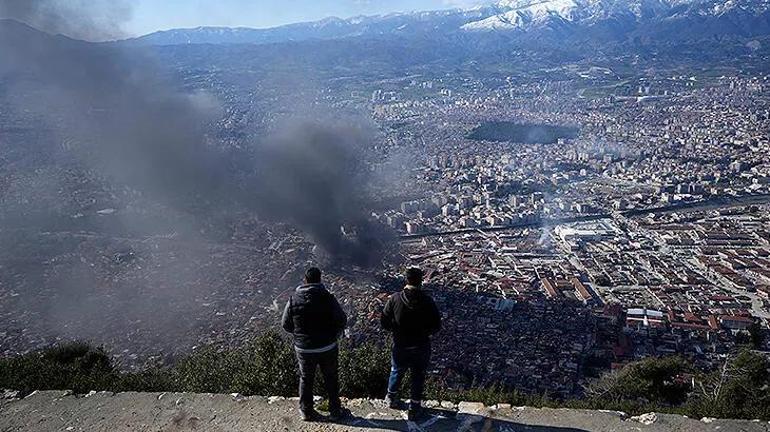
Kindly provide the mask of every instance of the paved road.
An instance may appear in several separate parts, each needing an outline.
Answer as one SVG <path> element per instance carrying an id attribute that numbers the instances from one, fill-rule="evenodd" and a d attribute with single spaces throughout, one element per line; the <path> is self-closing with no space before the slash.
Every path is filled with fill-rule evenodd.
<path id="1" fill-rule="evenodd" d="M 397 431 L 416 432 L 605 432 L 701 432 L 720 431 L 769 432 L 768 422 L 732 421 L 722 420 L 702 421 L 669 415 L 648 415 L 643 418 L 628 419 L 622 413 L 572 410 L 520 408 L 491 409 L 475 404 L 460 404 L 460 413 L 453 407 L 433 409 L 431 415 L 417 423 L 405 421 L 401 412 L 385 408 L 381 401 L 355 400 L 346 402 L 354 416 L 343 424 L 334 424 L 329 422 L 305 423 L 298 421 L 295 400 L 274 400 L 267 398 L 235 398 L 229 395 L 156 393 L 97 393 L 88 397 L 67 395 L 59 392 L 38 392 L 23 400 L 0 401 L 0 432 L 104 431 L 113 432 L 165 431 L 246 432 L 301 431 L 332 432 Z"/>
<path id="2" fill-rule="evenodd" d="M 618 213 L 627 217 L 676 212 L 690 212 L 759 204 L 770 203 L 770 194 L 760 194 L 740 197 L 719 197 L 693 203 L 683 203 L 646 209 L 632 210 Z M 400 236 L 403 241 L 407 241 L 422 238 L 478 232 L 491 232 L 532 227 L 552 226 L 577 222 L 598 220 L 612 217 L 613 213 L 596 214 L 561 218 L 543 219 L 534 221 L 501 226 L 468 228 L 416 234 L 405 234 Z"/>

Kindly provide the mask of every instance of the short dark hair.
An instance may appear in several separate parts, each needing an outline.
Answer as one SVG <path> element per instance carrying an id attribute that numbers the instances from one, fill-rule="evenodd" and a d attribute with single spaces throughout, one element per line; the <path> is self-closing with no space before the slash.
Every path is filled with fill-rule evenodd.
<path id="1" fill-rule="evenodd" d="M 415 267 L 411 267 L 406 270 L 405 275 L 406 280 L 407 284 L 418 287 L 422 285 L 423 279 L 423 271 L 419 268 Z"/>
<path id="2" fill-rule="evenodd" d="M 305 275 L 305 279 L 306 283 L 320 283 L 321 281 L 321 276 L 322 274 L 320 269 L 316 267 L 311 267 L 306 270 Z"/>

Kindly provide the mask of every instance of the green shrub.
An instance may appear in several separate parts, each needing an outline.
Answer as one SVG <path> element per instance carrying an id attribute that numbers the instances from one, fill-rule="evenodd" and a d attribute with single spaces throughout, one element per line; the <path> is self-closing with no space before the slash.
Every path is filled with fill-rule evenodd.
<path id="1" fill-rule="evenodd" d="M 295 396 L 297 391 L 298 379 L 294 349 L 286 338 L 274 331 L 269 331 L 257 336 L 253 342 L 241 348 L 224 350 L 208 347 L 198 350 L 169 368 L 152 367 L 140 372 L 122 372 L 115 370 L 109 357 L 102 348 L 79 342 L 64 344 L 34 353 L 0 360 L 0 388 L 20 390 L 24 394 L 37 390 L 70 389 L 78 393 L 86 393 L 91 390 L 126 391 L 178 391 L 256 395 Z M 721 368 L 712 372 L 696 374 L 686 360 L 680 357 L 652 358 L 629 364 L 622 369 L 605 375 L 588 388 L 586 397 L 580 399 L 556 400 L 543 395 L 524 394 L 502 386 L 494 386 L 454 389 L 435 378 L 428 380 L 425 399 L 482 402 L 488 405 L 503 403 L 515 405 L 621 410 L 633 415 L 653 411 L 686 414 L 692 417 L 770 418 L 770 363 L 764 355 L 749 351 L 732 354 Z M 340 347 L 340 373 L 341 393 L 348 397 L 381 398 L 385 394 L 390 367 L 389 347 L 371 343 L 354 346 L 343 342 Z M 684 377 L 694 376 L 695 388 Z M 404 380 L 403 394 L 407 394 L 408 380 Z"/>
<path id="2" fill-rule="evenodd" d="M 466 389 L 453 389 L 448 387 L 438 380 L 430 378 L 426 384 L 426 399 L 445 401 L 451 401 L 457 403 L 463 401 L 483 402 L 486 405 L 492 405 L 506 403 L 516 406 L 544 406 L 548 398 L 533 395 L 527 395 L 519 392 L 513 389 L 508 389 L 502 386 L 497 385 L 480 387 L 474 387 Z"/>
<path id="3" fill-rule="evenodd" d="M 594 399 L 610 402 L 629 401 L 637 401 L 643 404 L 647 402 L 671 406 L 683 403 L 687 397 L 691 385 L 682 375 L 693 371 L 690 365 L 684 358 L 674 356 L 661 358 L 651 358 L 626 365 L 623 369 L 606 374 L 591 386 L 588 390 L 588 395 Z"/>
<path id="4" fill-rule="evenodd" d="M 716 417 L 758 418 L 767 419 L 770 415 L 770 363 L 765 356 L 746 350 L 729 357 L 722 367 L 710 373 L 699 377 L 695 390 L 687 405 L 687 409 L 690 415 L 697 417 L 709 416 Z"/>
<path id="5" fill-rule="evenodd" d="M 260 336 L 251 344 L 239 350 L 240 354 L 238 362 L 234 370 L 233 392 L 251 395 L 266 395 L 289 396 L 295 395 L 298 387 L 298 377 L 296 359 L 293 347 L 277 333 L 273 331 L 268 331 Z"/>
<path id="6" fill-rule="evenodd" d="M 212 346 L 200 349 L 180 361 L 172 370 L 173 379 L 180 391 L 191 392 L 230 393 L 233 386 L 235 368 L 241 365 L 238 359 L 239 351 L 221 351 Z"/>
<path id="7" fill-rule="evenodd" d="M 175 381 L 171 370 L 167 368 L 160 368 L 154 367 L 143 371 L 117 374 L 114 376 L 114 380 L 105 390 L 116 392 L 136 391 L 145 392 L 172 392 L 181 391 L 178 385 Z"/>
<path id="8" fill-rule="evenodd" d="M 258 336 L 251 344 L 241 348 L 223 351 L 210 347 L 203 348 L 179 362 L 173 369 L 172 374 L 179 390 L 192 392 L 229 393 L 239 393 L 247 395 L 272 395 L 289 396 L 296 393 L 298 379 L 293 348 L 274 331 L 268 331 Z"/>
<path id="9" fill-rule="evenodd" d="M 93 389 L 101 390 L 106 389 L 115 381 L 117 375 L 113 370 L 110 358 L 101 347 L 94 347 L 82 342 L 73 342 L 54 347 L 50 349 L 8 359 L 0 360 L 0 388 L 8 388 L 18 390 L 25 394 L 35 390 L 70 389 L 77 392 L 87 392 Z"/>
<path id="10" fill-rule="evenodd" d="M 387 383 L 390 372 L 390 351 L 386 348 L 370 342 L 356 347 L 352 347 L 343 343 L 340 348 L 340 374 L 341 394 L 351 397 L 383 398 L 387 390 Z"/>

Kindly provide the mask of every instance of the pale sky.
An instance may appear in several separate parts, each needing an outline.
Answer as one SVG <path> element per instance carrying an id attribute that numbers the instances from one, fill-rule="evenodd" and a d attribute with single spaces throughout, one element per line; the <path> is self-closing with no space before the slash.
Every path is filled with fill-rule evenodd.
<path id="1" fill-rule="evenodd" d="M 311 21 L 333 16 L 344 18 L 360 15 L 369 15 L 408 11 L 433 10 L 460 7 L 469 7 L 490 1 L 480 0 L 129 0 L 133 7 L 132 19 L 125 25 L 124 30 L 131 35 L 140 35 L 163 29 L 205 26 L 240 26 L 260 28 L 305 21 Z"/>

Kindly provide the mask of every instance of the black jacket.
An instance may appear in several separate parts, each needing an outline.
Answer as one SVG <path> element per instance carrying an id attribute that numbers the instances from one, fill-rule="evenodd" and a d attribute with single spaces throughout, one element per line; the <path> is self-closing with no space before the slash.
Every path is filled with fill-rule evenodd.
<path id="1" fill-rule="evenodd" d="M 284 310 L 282 321 L 282 328 L 294 336 L 294 343 L 296 347 L 302 350 L 322 348 L 335 343 L 347 325 L 347 317 L 335 297 L 320 283 L 299 286 L 288 301 Z"/>
<path id="2" fill-rule="evenodd" d="M 384 329 L 392 331 L 395 345 L 405 347 L 413 347 L 428 344 L 430 340 L 430 336 L 438 331 L 441 325 L 441 316 L 432 298 L 425 292 L 419 288 L 406 287 L 402 291 L 392 294 L 385 305 L 381 319 L 381 324 Z"/>

